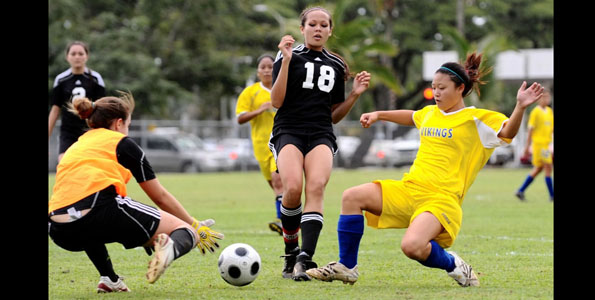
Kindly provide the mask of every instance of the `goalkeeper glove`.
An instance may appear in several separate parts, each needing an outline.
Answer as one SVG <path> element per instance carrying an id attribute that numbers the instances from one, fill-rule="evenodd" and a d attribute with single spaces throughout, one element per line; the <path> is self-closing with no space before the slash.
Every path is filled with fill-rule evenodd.
<path id="1" fill-rule="evenodd" d="M 215 250 L 214 247 L 219 248 L 219 244 L 212 238 L 221 239 L 225 238 L 223 234 L 208 228 L 216 223 L 213 219 L 209 219 L 202 221 L 198 221 L 194 219 L 192 226 L 197 232 L 199 239 L 197 245 L 203 256 L 208 249 L 213 254 Z"/>

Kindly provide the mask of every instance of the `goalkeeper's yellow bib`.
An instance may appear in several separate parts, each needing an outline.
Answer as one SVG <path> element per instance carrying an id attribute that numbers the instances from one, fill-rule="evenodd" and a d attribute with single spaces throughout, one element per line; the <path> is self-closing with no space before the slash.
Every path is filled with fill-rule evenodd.
<path id="1" fill-rule="evenodd" d="M 83 134 L 65 153 L 57 168 L 56 179 L 49 205 L 49 212 L 73 204 L 86 197 L 111 185 L 116 186 L 116 192 L 123 197 L 127 196 L 126 183 L 132 178 L 132 173 L 117 162 L 116 151 L 118 143 L 126 136 L 119 132 L 102 128 L 90 130 Z"/>

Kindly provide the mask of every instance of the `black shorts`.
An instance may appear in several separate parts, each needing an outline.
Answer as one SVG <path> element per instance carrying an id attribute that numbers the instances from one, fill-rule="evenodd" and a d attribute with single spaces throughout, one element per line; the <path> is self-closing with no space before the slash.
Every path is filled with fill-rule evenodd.
<path id="1" fill-rule="evenodd" d="M 77 141 L 80 136 L 85 132 L 83 131 L 82 131 L 75 133 L 70 132 L 66 131 L 61 131 L 59 137 L 59 152 L 60 154 L 65 152 L 71 145 Z"/>
<path id="2" fill-rule="evenodd" d="M 127 249 L 143 246 L 155 233 L 159 225 L 161 215 L 158 209 L 117 194 L 112 186 L 88 197 L 70 206 L 80 210 L 87 208 L 89 202 L 95 204 L 88 213 L 80 218 L 68 223 L 53 222 L 48 216 L 48 232 L 54 243 L 64 249 L 71 251 L 83 251 L 87 246 L 92 247 L 96 245 L 116 242 L 120 243 Z M 58 214 L 66 210 L 66 208 L 53 211 Z"/>
<path id="3" fill-rule="evenodd" d="M 298 148 L 304 156 L 315 147 L 322 144 L 327 145 L 330 149 L 334 157 L 338 150 L 335 137 L 332 134 L 326 133 L 307 135 L 283 133 L 276 136 L 272 136 L 269 142 L 269 147 L 277 161 L 278 154 L 285 145 L 292 144 Z"/>

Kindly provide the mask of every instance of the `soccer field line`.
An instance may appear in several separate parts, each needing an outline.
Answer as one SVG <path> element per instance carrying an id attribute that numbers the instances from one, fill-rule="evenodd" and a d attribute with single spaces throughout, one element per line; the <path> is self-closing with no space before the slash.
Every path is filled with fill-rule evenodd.
<path id="1" fill-rule="evenodd" d="M 500 236 L 475 235 L 459 235 L 459 238 L 470 238 L 491 239 L 503 240 L 520 241 L 540 242 L 547 243 L 553 243 L 553 239 L 551 239 L 543 237 L 534 237 L 522 238 L 518 237 Z"/>

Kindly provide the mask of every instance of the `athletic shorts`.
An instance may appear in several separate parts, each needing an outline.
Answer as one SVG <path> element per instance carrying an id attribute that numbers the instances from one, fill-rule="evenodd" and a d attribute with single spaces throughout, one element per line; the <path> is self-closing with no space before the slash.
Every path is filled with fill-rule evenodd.
<path id="1" fill-rule="evenodd" d="M 462 210 L 455 196 L 451 195 L 438 193 L 412 183 L 408 182 L 393 180 L 375 180 L 373 182 L 381 185 L 382 193 L 382 214 L 378 216 L 366 211 L 365 214 L 368 226 L 379 229 L 390 228 L 408 228 L 412 221 L 420 214 L 427 211 L 433 214 L 439 221 L 445 229 L 445 230 L 434 239 L 441 247 L 448 248 L 453 244 L 460 229 L 462 218 Z"/>
<path id="2" fill-rule="evenodd" d="M 533 166 L 537 167 L 541 167 L 545 164 L 552 164 L 552 154 L 549 148 L 549 144 L 545 143 L 532 143 L 532 162 Z"/>
<path id="3" fill-rule="evenodd" d="M 283 133 L 275 136 L 272 136 L 269 142 L 269 146 L 273 154 L 276 162 L 279 153 L 284 146 L 291 144 L 298 148 L 304 156 L 315 147 L 321 144 L 327 145 L 330 149 L 334 157 L 339 149 L 337 145 L 333 134 L 325 133 L 310 135 L 303 135 L 297 134 Z"/>
<path id="4" fill-rule="evenodd" d="M 59 154 L 63 153 L 74 143 L 78 140 L 78 138 L 85 132 L 79 132 L 78 134 L 65 131 L 61 131 L 59 137 Z"/>
<path id="5" fill-rule="evenodd" d="M 114 187 L 110 187 L 88 197 L 72 205 L 78 210 L 89 208 L 85 203 L 94 203 L 90 211 L 79 219 L 66 223 L 55 222 L 48 217 L 49 227 L 48 232 L 54 243 L 64 249 L 71 251 L 82 251 L 88 246 L 92 247 L 98 244 L 105 244 L 117 242 L 123 245 L 127 249 L 138 247 L 146 244 L 155 233 L 159 225 L 161 215 L 158 209 L 117 194 Z M 58 214 L 65 211 L 69 206 L 52 212 Z"/>
<path id="6" fill-rule="evenodd" d="M 273 155 L 269 155 L 265 160 L 258 160 L 259 167 L 262 174 L 268 182 L 272 180 L 272 173 L 277 171 L 277 167 L 274 156 Z"/>

